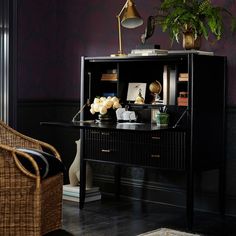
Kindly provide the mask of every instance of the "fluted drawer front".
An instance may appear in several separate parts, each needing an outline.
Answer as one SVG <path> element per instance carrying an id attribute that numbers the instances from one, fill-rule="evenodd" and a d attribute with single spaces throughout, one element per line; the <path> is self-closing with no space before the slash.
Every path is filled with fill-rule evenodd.
<path id="1" fill-rule="evenodd" d="M 85 148 L 85 153 L 87 158 L 97 160 L 110 161 L 115 162 L 119 160 L 119 144 L 114 145 L 116 144 L 115 143 L 107 142 L 96 140 L 92 141 L 92 140 L 88 142 Z"/>
<path id="2" fill-rule="evenodd" d="M 85 136 L 86 140 L 104 140 L 112 142 L 121 142 L 119 141 L 133 142 L 133 140 L 135 136 L 135 134 L 133 133 L 117 130 L 104 130 L 92 129 L 90 130 L 85 130 Z"/>
<path id="3" fill-rule="evenodd" d="M 119 130 L 113 131 L 88 130 L 86 130 L 85 133 L 86 144 L 85 151 L 85 155 L 87 159 L 104 161 L 117 163 L 119 162 L 128 163 L 132 164 L 132 148 L 130 148 L 130 139 L 131 137 L 129 133 L 123 132 L 117 131 Z"/>
<path id="4" fill-rule="evenodd" d="M 86 144 L 85 151 L 85 155 L 86 159 L 117 163 L 132 164 L 163 169 L 177 169 L 181 170 L 185 169 L 186 155 L 185 151 L 186 143 L 185 132 L 170 131 L 142 132 L 128 132 L 116 130 L 114 131 L 86 130 L 85 133 Z"/>
<path id="5" fill-rule="evenodd" d="M 108 140 L 110 139 L 111 141 L 114 140 L 115 137 L 117 132 L 111 131 L 103 131 L 95 129 L 90 129 L 92 130 L 85 130 L 85 136 L 86 140 Z"/>
<path id="6" fill-rule="evenodd" d="M 186 150 L 185 152 L 186 144 L 186 136 L 185 132 L 169 131 L 154 132 L 151 134 L 147 134 L 141 137 L 137 144 L 138 149 L 136 150 L 137 156 L 139 163 L 145 166 L 155 167 L 159 168 L 168 169 L 178 169 L 182 170 L 185 169 L 186 155 Z"/>
<path id="7" fill-rule="evenodd" d="M 158 163 L 161 168 L 178 169 L 185 169 L 186 165 L 186 133 L 184 132 L 166 132 L 165 135 L 164 141 L 165 145 L 163 145 L 163 152 L 162 150 L 163 155 L 161 156 L 159 161 Z M 152 146 L 152 153 L 156 154 L 155 153 L 155 148 L 156 147 Z M 155 160 L 151 160 L 151 165 L 155 163 Z"/>

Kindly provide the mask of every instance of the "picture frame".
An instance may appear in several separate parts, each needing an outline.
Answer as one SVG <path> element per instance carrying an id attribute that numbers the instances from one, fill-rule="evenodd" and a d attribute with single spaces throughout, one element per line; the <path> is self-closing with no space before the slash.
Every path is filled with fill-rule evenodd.
<path id="1" fill-rule="evenodd" d="M 139 93 L 140 88 L 141 89 L 142 97 L 145 98 L 146 92 L 146 88 L 147 84 L 146 83 L 142 83 L 138 82 L 140 83 L 129 83 L 128 86 L 127 97 L 127 101 L 135 101 L 135 100 L 137 97 Z"/>

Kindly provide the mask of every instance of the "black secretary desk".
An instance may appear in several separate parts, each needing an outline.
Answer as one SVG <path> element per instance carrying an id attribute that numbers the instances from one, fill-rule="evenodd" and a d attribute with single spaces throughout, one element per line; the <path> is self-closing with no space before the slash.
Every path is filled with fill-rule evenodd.
<path id="1" fill-rule="evenodd" d="M 214 169 L 219 169 L 219 200 L 220 212 L 224 215 L 225 169 L 225 107 L 226 57 L 187 52 L 183 53 L 154 56 L 130 57 L 82 57 L 81 66 L 81 108 L 89 99 L 91 103 L 96 96 L 116 95 L 120 100 L 123 106 L 128 105 L 129 109 L 137 113 L 140 124 L 118 123 L 94 123 L 90 124 L 79 122 L 73 125 L 80 128 L 81 146 L 81 160 L 80 209 L 84 207 L 85 191 L 85 181 L 86 161 L 91 161 L 114 164 L 118 166 L 126 165 L 147 168 L 154 168 L 158 171 L 177 171 L 186 173 L 186 214 L 188 228 L 192 229 L 194 206 L 194 173 Z M 130 82 L 132 86 L 141 83 L 146 83 L 145 104 L 139 105 L 127 100 L 127 93 Z M 152 112 L 160 108 L 166 106 L 170 115 L 169 127 L 159 128 L 156 124 L 151 122 Z M 155 80 L 159 81 L 163 88 L 160 94 L 162 103 L 153 106 L 149 86 Z M 95 115 L 91 115 L 88 108 L 81 113 L 81 120 L 88 120 L 95 119 Z M 178 101 L 182 93 L 186 98 L 184 103 Z M 119 186 L 119 170 L 116 178 L 117 186 Z"/>

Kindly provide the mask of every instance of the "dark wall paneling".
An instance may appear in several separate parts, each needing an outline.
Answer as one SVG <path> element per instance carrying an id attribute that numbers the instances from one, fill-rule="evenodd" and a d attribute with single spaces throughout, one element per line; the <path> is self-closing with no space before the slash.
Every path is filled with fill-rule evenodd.
<path id="1" fill-rule="evenodd" d="M 40 126 L 40 121 L 69 121 L 77 111 L 78 107 L 78 102 L 25 102 L 21 101 L 18 105 L 19 112 L 18 117 L 18 130 L 26 134 L 50 143 L 56 147 L 60 153 L 63 161 L 68 169 L 74 159 L 76 152 L 76 148 L 75 141 L 79 138 L 79 134 L 78 130 L 46 126 Z M 127 197 L 165 203 L 183 207 L 185 206 L 185 195 L 184 193 L 186 184 L 184 176 L 178 173 L 164 172 L 139 168 L 122 167 L 121 172 L 121 194 Z M 226 184 L 227 188 L 226 193 L 226 213 L 230 215 L 236 215 L 236 191 L 234 186 L 236 185 L 236 150 L 234 140 L 236 140 L 236 125 L 234 121 L 236 120 L 236 107 L 230 107 L 227 111 L 227 142 L 226 151 L 227 159 L 226 163 L 227 168 L 226 173 L 227 173 Z M 195 204 L 195 208 L 205 211 L 209 211 L 218 212 L 218 171 L 214 170 L 203 173 L 195 176 L 196 186 L 195 190 L 196 194 Z M 95 185 L 100 186 L 103 192 L 111 194 L 115 192 L 114 179 L 114 167 L 111 165 L 103 165 L 92 163 Z M 66 176 L 65 181 L 68 182 L 68 176 Z"/>
<path id="2" fill-rule="evenodd" d="M 227 117 L 227 136 L 226 153 L 227 157 L 226 162 L 226 192 L 227 196 L 226 209 L 228 213 L 235 215 L 236 213 L 236 187 L 235 189 L 236 183 L 236 132 L 236 107 L 232 107 L 228 110 Z"/>
<path id="3" fill-rule="evenodd" d="M 47 142 L 54 146 L 59 152 L 61 156 L 62 160 L 66 167 L 68 172 L 69 167 L 74 159 L 76 152 L 76 146 L 75 141 L 79 139 L 79 130 L 69 129 L 61 128 L 63 127 L 41 126 L 40 123 L 42 121 L 70 121 L 79 108 L 79 103 L 75 102 L 36 102 L 22 101 L 18 103 L 18 122 L 17 126 L 19 131 L 34 138 Z M 65 182 L 68 183 L 68 174 L 65 177 Z"/>

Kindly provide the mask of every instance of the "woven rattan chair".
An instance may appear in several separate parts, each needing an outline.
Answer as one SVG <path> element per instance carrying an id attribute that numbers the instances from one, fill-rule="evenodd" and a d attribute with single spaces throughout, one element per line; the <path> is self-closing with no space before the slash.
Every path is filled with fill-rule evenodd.
<path id="1" fill-rule="evenodd" d="M 60 228 L 62 219 L 62 197 L 63 175 L 62 173 L 43 179 L 40 176 L 38 166 L 31 156 L 15 149 L 15 147 L 22 147 L 49 150 L 58 158 L 61 159 L 55 148 L 48 144 L 34 139 L 24 135 L 11 128 L 1 121 L 0 122 L 0 236 L 6 236 L 10 235 L 15 236 L 37 236 L 42 235 Z M 29 159 L 34 167 L 36 174 L 32 174 L 23 167 L 17 157 L 20 155 L 28 159 Z"/>

